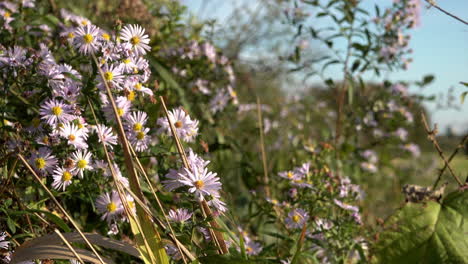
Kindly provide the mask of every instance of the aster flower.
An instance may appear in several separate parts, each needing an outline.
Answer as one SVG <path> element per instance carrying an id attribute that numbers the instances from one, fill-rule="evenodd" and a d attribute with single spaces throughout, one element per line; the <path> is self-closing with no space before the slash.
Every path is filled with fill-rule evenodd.
<path id="1" fill-rule="evenodd" d="M 120 35 L 120 39 L 127 42 L 131 44 L 134 51 L 136 55 L 144 55 L 147 53 L 146 52 L 150 50 L 150 46 L 148 45 L 150 40 L 147 34 L 145 34 L 145 29 L 138 25 L 126 25 L 122 30 Z"/>
<path id="2" fill-rule="evenodd" d="M 245 243 L 245 248 L 246 254 L 250 256 L 257 255 L 261 252 L 263 248 L 262 248 L 261 244 L 252 240 L 249 241 Z"/>
<path id="3" fill-rule="evenodd" d="M 298 179 L 300 178 L 300 174 L 299 176 L 295 171 L 282 171 L 284 172 L 279 172 L 278 175 L 279 176 L 286 179 L 291 180 Z"/>
<path id="4" fill-rule="evenodd" d="M 185 174 L 179 173 L 180 181 L 183 184 L 189 187 L 189 192 L 194 194 L 198 200 L 204 200 L 204 196 L 211 196 L 218 197 L 220 193 L 218 192 L 221 188 L 221 183 L 220 183 L 216 173 L 209 172 L 206 168 L 201 172 L 197 170 L 193 170 L 193 172 L 185 168 Z"/>
<path id="5" fill-rule="evenodd" d="M 182 257 L 178 248 L 172 244 L 168 244 L 164 246 L 164 247 L 167 253 L 173 260 L 177 261 L 181 259 Z"/>
<path id="6" fill-rule="evenodd" d="M 86 24 L 86 25 L 78 27 L 74 33 L 75 37 L 74 36 L 73 42 L 75 46 L 79 51 L 81 53 L 85 55 L 92 54 L 96 53 L 100 45 L 98 38 L 100 29 L 94 25 L 90 24 Z"/>
<path id="7" fill-rule="evenodd" d="M 142 130 L 146 124 L 148 117 L 146 113 L 142 111 L 136 111 L 126 116 L 125 121 L 126 126 L 127 130 L 137 132 Z"/>
<path id="8" fill-rule="evenodd" d="M 60 123 L 66 123 L 74 118 L 72 114 L 72 110 L 70 106 L 66 104 L 59 100 L 51 99 L 44 102 L 41 106 L 40 111 L 41 119 L 45 120 L 49 125 L 54 126 Z"/>
<path id="9" fill-rule="evenodd" d="M 180 107 L 169 112 L 169 118 L 170 122 L 174 125 L 176 133 L 183 141 L 187 142 L 191 142 L 195 137 L 198 133 L 198 120 L 192 120 L 189 115 L 184 112 Z M 164 117 L 157 120 L 157 124 L 161 126 L 159 130 L 160 133 L 165 132 L 169 135 L 171 134 L 171 129 L 167 118 Z"/>
<path id="10" fill-rule="evenodd" d="M 210 161 L 205 160 L 198 155 L 190 148 L 189 148 L 187 152 L 187 160 L 190 165 L 190 167 L 193 169 L 191 170 L 196 169 L 200 172 L 202 172 L 207 166 L 210 162 Z"/>
<path id="11" fill-rule="evenodd" d="M 419 146 L 413 143 L 409 143 L 402 146 L 400 147 L 403 149 L 409 152 L 415 157 L 419 157 L 421 153 Z"/>
<path id="12" fill-rule="evenodd" d="M 104 143 L 104 144 L 112 149 L 114 144 L 115 146 L 117 143 L 117 136 L 113 133 L 112 128 L 106 126 L 101 124 L 98 124 L 95 128 L 96 133 L 98 134 L 99 142 Z"/>
<path id="13" fill-rule="evenodd" d="M 87 170 L 92 170 L 93 168 L 91 165 L 92 160 L 92 156 L 91 153 L 86 150 L 78 150 L 73 153 L 72 154 L 72 159 L 74 163 L 75 168 L 74 169 L 75 172 L 78 173 L 80 178 L 83 178 L 83 172 Z"/>
<path id="14" fill-rule="evenodd" d="M 98 88 L 104 91 L 106 90 L 105 83 L 105 82 L 111 87 L 109 88 L 114 88 L 118 90 L 122 90 L 123 80 L 124 78 L 122 70 L 120 66 L 118 66 L 110 64 L 105 63 L 101 69 L 103 73 L 104 78 L 103 80 L 101 76 L 99 73 L 98 80 Z"/>
<path id="15" fill-rule="evenodd" d="M 130 113 L 132 104 L 131 103 L 125 96 L 118 96 L 115 100 L 115 102 L 117 110 L 117 114 L 118 114 L 120 118 L 126 118 L 126 116 Z M 114 111 L 112 107 L 112 105 L 109 101 L 109 103 L 105 104 L 103 108 L 103 110 L 105 114 L 107 119 L 111 120 L 115 120 L 115 116 Z"/>
<path id="16" fill-rule="evenodd" d="M 348 210 L 356 213 L 359 212 L 359 208 L 357 206 L 353 206 L 345 203 L 337 199 L 334 199 L 334 203 L 341 208 L 345 210 Z"/>
<path id="17" fill-rule="evenodd" d="M 179 174 L 181 174 L 185 173 L 185 170 L 181 169 L 180 170 L 170 169 L 168 173 L 165 176 L 166 180 L 163 180 L 162 182 L 163 186 L 166 191 L 170 192 L 180 187 L 184 186 L 184 184 L 180 182 L 180 178 Z"/>
<path id="18" fill-rule="evenodd" d="M 146 150 L 148 148 L 148 144 L 150 140 L 149 136 L 146 134 L 148 133 L 150 129 L 149 128 L 145 128 L 137 132 L 130 132 L 129 139 L 130 142 L 136 151 L 139 152 Z"/>
<path id="19" fill-rule="evenodd" d="M 183 223 L 187 221 L 192 217 L 192 213 L 188 211 L 189 210 L 182 208 L 178 208 L 180 209 L 173 210 L 171 209 L 168 214 L 169 219 L 174 222 Z"/>
<path id="20" fill-rule="evenodd" d="M 308 221 L 309 217 L 308 213 L 304 210 L 299 208 L 298 209 L 294 209 L 288 213 L 288 216 L 285 221 L 288 229 L 295 229 L 302 228 L 304 224 Z"/>
<path id="21" fill-rule="evenodd" d="M 223 212 L 223 213 L 227 211 L 226 203 L 225 203 L 222 201 L 217 197 L 212 197 L 214 198 L 209 201 L 208 200 L 208 205 L 212 207 L 217 211 L 219 212 Z"/>
<path id="22" fill-rule="evenodd" d="M 362 162 L 360 165 L 362 169 L 372 173 L 378 172 L 376 171 L 378 170 L 375 164 L 368 162 Z"/>
<path id="23" fill-rule="evenodd" d="M 53 172 L 53 168 L 57 165 L 58 162 L 56 157 L 52 154 L 51 150 L 45 147 L 41 147 L 37 152 L 32 153 L 31 157 L 30 158 L 30 163 L 34 168 L 40 172 L 44 173 L 49 172 L 47 173 L 51 173 Z"/>
<path id="24" fill-rule="evenodd" d="M 87 137 L 86 133 L 81 129 L 79 129 L 76 125 L 71 122 L 69 122 L 65 124 L 60 129 L 60 136 L 66 139 L 68 144 L 73 146 L 78 149 L 83 149 L 88 147 L 87 142 L 86 144 L 85 140 Z"/>
<path id="25" fill-rule="evenodd" d="M 219 90 L 215 96 L 215 97 L 212 98 L 210 102 L 210 110 L 212 113 L 216 113 L 223 110 L 226 106 L 230 98 L 228 94 L 223 90 Z"/>
<path id="26" fill-rule="evenodd" d="M 72 183 L 73 173 L 68 169 L 61 167 L 57 167 L 54 171 L 54 172 L 52 176 L 54 181 L 53 180 L 52 187 L 57 190 L 63 189 L 61 190 L 65 192 L 66 187 Z"/>
<path id="27" fill-rule="evenodd" d="M 7 241 L 6 240 L 6 234 L 5 232 L 1 232 L 0 235 L 0 248 L 3 249 L 8 250 L 9 244 L 11 242 Z"/>
<path id="28" fill-rule="evenodd" d="M 109 224 L 113 221 L 117 220 L 124 211 L 124 209 L 118 193 L 118 192 L 114 190 L 109 194 L 110 193 L 105 193 L 99 196 L 95 202 L 97 210 L 100 214 L 102 214 L 101 218 L 102 220 L 106 220 Z"/>

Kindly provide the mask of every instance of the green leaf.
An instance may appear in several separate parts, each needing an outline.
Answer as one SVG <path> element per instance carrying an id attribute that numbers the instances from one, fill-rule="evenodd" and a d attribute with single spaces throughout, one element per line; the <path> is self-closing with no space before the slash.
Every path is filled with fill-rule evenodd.
<path id="1" fill-rule="evenodd" d="M 7 225 L 10 230 L 13 234 L 16 233 L 16 228 L 15 223 L 12 219 L 8 217 L 7 220 Z"/>
<path id="2" fill-rule="evenodd" d="M 434 201 L 430 201 L 423 203 L 408 203 L 396 213 L 388 219 L 385 225 L 386 229 L 380 234 L 380 238 L 375 247 L 375 259 L 376 263 L 423 263 L 427 264 L 434 263 L 468 263 L 468 192 L 455 191 L 447 196 L 442 204 Z"/>
<path id="3" fill-rule="evenodd" d="M 432 75 L 427 75 L 423 77 L 422 85 L 424 86 L 429 84 L 436 78 Z"/>

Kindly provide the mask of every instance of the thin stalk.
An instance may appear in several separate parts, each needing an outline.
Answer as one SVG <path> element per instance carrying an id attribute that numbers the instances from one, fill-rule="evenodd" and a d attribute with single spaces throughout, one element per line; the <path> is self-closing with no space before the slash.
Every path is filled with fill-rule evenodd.
<path id="1" fill-rule="evenodd" d="M 180 155 L 185 168 L 192 170 L 189 163 L 185 152 L 178 136 L 175 129 L 174 125 L 171 121 L 169 115 L 163 96 L 159 96 L 160 100 L 162 104 L 164 111 L 170 127 L 171 132 L 176 144 L 179 154 Z M 219 226 L 214 219 L 209 222 L 210 227 L 210 233 L 213 239 L 219 250 L 220 254 L 224 254 L 228 253 L 226 245 L 221 233 L 219 231 Z M 212 213 L 208 205 L 204 199 L 200 203 L 200 207 L 205 218 L 213 217 Z"/>
<path id="2" fill-rule="evenodd" d="M 18 154 L 18 158 L 21 160 L 28 170 L 32 173 L 35 178 L 40 184 L 42 187 L 48 194 L 61 211 L 67 218 L 72 224 L 77 231 L 99 260 L 102 264 L 106 264 L 105 263 L 94 247 L 86 237 L 81 231 L 76 223 L 73 219 L 68 213 L 61 205 L 49 189 L 45 185 L 41 180 L 40 178 L 29 164 L 21 154 Z"/>
<path id="3" fill-rule="evenodd" d="M 55 229 L 54 231 L 61 239 L 70 250 L 75 256 L 77 259 L 81 264 L 85 264 L 84 262 L 74 249 L 70 243 L 68 241 L 61 233 L 58 229 Z"/>
<path id="4" fill-rule="evenodd" d="M 257 97 L 257 114 L 259 127 L 260 141 L 260 146 L 261 150 L 262 160 L 264 175 L 263 180 L 265 196 L 267 197 L 271 197 L 269 185 L 268 171 L 267 164 L 267 160 L 265 148 L 264 137 L 263 125 L 262 118 L 262 113 L 261 109 L 260 100 L 258 96 Z"/>
<path id="5" fill-rule="evenodd" d="M 427 134 L 429 139 L 433 144 L 436 149 L 437 150 L 440 157 L 444 162 L 445 165 L 449 170 L 454 179 L 456 180 L 460 187 L 465 186 L 454 172 L 446 158 L 442 150 L 437 141 L 436 136 L 436 129 L 432 130 L 430 129 L 425 116 L 424 113 L 421 113 L 423 123 Z"/>

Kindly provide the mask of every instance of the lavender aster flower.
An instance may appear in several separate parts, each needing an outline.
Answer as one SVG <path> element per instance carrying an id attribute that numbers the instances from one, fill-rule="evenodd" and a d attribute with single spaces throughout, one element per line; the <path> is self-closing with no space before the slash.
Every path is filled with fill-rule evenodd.
<path id="1" fill-rule="evenodd" d="M 212 196 L 219 197 L 219 191 L 221 188 L 221 183 L 220 183 L 216 173 L 209 172 L 206 168 L 201 172 L 197 170 L 193 170 L 193 172 L 185 168 L 185 174 L 179 173 L 180 181 L 183 184 L 189 187 L 189 192 L 194 194 L 198 200 L 204 200 L 204 196 Z"/>
<path id="2" fill-rule="evenodd" d="M 174 222 L 183 223 L 187 221 L 192 217 L 192 213 L 188 211 L 189 210 L 182 208 L 178 208 L 180 209 L 173 210 L 171 209 L 168 214 L 169 219 Z"/>
<path id="3" fill-rule="evenodd" d="M 309 217 L 308 213 L 304 210 L 299 208 L 295 209 L 294 209 L 288 213 L 288 216 L 285 221 L 288 229 L 295 229 L 302 228 L 304 224 L 308 221 Z"/>

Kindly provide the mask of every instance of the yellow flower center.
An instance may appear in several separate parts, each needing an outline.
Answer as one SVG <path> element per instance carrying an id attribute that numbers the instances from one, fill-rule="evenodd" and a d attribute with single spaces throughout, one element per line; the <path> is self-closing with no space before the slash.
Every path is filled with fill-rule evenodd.
<path id="1" fill-rule="evenodd" d="M 88 24 L 88 21 L 84 20 L 83 21 L 82 19 L 81 24 L 85 26 Z"/>
<path id="2" fill-rule="evenodd" d="M 124 110 L 121 108 L 117 108 L 117 113 L 119 116 L 123 116 L 124 114 Z"/>
<path id="3" fill-rule="evenodd" d="M 75 36 L 73 32 L 69 32 L 67 35 L 67 36 L 69 39 L 73 39 Z"/>
<path id="4" fill-rule="evenodd" d="M 123 62 L 124 64 L 128 64 L 132 61 L 128 58 L 126 59 L 124 59 Z"/>
<path id="5" fill-rule="evenodd" d="M 9 18 L 11 15 L 11 13 L 7 12 L 5 12 L 4 15 L 5 18 Z"/>
<path id="6" fill-rule="evenodd" d="M 295 214 L 292 218 L 293 222 L 298 223 L 301 219 L 301 217 L 299 215 Z"/>
<path id="7" fill-rule="evenodd" d="M 134 131 L 137 131 L 135 132 L 140 131 L 141 131 L 142 127 L 143 127 L 141 123 L 135 123 L 133 126 Z"/>
<path id="8" fill-rule="evenodd" d="M 108 41 L 109 39 L 110 41 L 110 35 L 106 33 L 103 33 L 102 36 L 102 38 Z"/>
<path id="9" fill-rule="evenodd" d="M 72 134 L 68 136 L 68 138 L 70 141 L 74 141 L 76 139 L 75 135 Z"/>
<path id="10" fill-rule="evenodd" d="M 140 131 L 140 132 L 137 133 L 136 136 L 137 139 L 140 140 L 144 139 L 145 135 L 144 133 Z"/>
<path id="11" fill-rule="evenodd" d="M 141 90 L 142 86 L 142 84 L 140 83 L 136 83 L 138 84 L 135 84 L 134 88 L 137 90 Z"/>
<path id="12" fill-rule="evenodd" d="M 86 160 L 82 159 L 83 160 L 79 160 L 77 163 L 77 166 L 79 169 L 83 169 L 87 166 L 88 162 Z"/>
<path id="13" fill-rule="evenodd" d="M 135 36 L 131 38 L 130 41 L 132 45 L 138 45 L 140 42 L 140 38 L 137 36 Z"/>
<path id="14" fill-rule="evenodd" d="M 249 245 L 246 249 L 247 252 L 249 253 L 253 252 L 253 251 L 252 247 L 249 247 Z"/>
<path id="15" fill-rule="evenodd" d="M 60 106 L 56 106 L 52 107 L 52 113 L 56 116 L 60 116 L 62 114 L 63 110 Z"/>
<path id="16" fill-rule="evenodd" d="M 78 122 L 77 126 L 80 130 L 81 129 L 85 126 L 83 124 L 79 123 Z"/>
<path id="17" fill-rule="evenodd" d="M 46 165 L 46 161 L 42 158 L 37 158 L 35 161 L 36 167 L 39 169 L 44 169 Z"/>
<path id="18" fill-rule="evenodd" d="M 183 124 L 182 123 L 181 121 L 178 121 L 174 123 L 174 126 L 177 128 L 181 128 Z"/>
<path id="19" fill-rule="evenodd" d="M 113 80 L 113 73 L 109 71 L 108 71 L 104 73 L 104 77 L 106 81 L 110 81 Z"/>
<path id="20" fill-rule="evenodd" d="M 130 209 L 136 208 L 135 207 L 135 203 L 132 201 L 128 201 L 128 205 Z"/>
<path id="21" fill-rule="evenodd" d="M 127 98 L 129 101 L 133 101 L 135 98 L 135 92 L 134 91 L 130 91 L 127 96 Z"/>
<path id="22" fill-rule="evenodd" d="M 70 181 L 72 178 L 72 174 L 68 171 L 64 171 L 66 172 L 63 172 L 62 176 L 62 180 L 63 182 L 68 181 Z"/>
<path id="23" fill-rule="evenodd" d="M 90 34 L 85 34 L 83 37 L 84 42 L 87 44 L 89 44 L 93 41 L 94 37 Z"/>
<path id="24" fill-rule="evenodd" d="M 204 183 L 203 181 L 199 180 L 198 180 L 194 182 L 195 187 L 198 189 L 199 189 L 203 188 L 205 184 Z"/>
<path id="25" fill-rule="evenodd" d="M 289 171 L 287 174 L 287 178 L 292 179 L 293 177 L 293 173 Z"/>
<path id="26" fill-rule="evenodd" d="M 111 203 L 108 203 L 106 207 L 107 207 L 107 211 L 111 213 L 116 211 L 117 207 L 117 205 L 113 202 L 109 202 Z"/>
<path id="27" fill-rule="evenodd" d="M 43 143 L 48 144 L 49 143 L 49 139 L 48 136 L 44 136 L 42 139 L 42 141 Z"/>
<path id="28" fill-rule="evenodd" d="M 230 94 L 232 97 L 237 97 L 237 93 L 235 91 L 231 91 Z"/>

